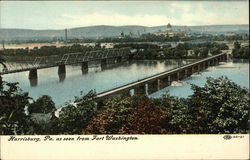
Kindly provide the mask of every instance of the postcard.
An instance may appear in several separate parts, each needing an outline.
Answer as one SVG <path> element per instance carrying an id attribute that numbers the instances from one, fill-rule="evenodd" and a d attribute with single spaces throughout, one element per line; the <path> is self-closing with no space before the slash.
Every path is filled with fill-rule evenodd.
<path id="1" fill-rule="evenodd" d="M 0 1 L 0 159 L 6 160 L 15 159 L 249 159 L 249 106 L 249 0 L 233 1 L 194 1 L 185 0 L 181 1 Z"/>

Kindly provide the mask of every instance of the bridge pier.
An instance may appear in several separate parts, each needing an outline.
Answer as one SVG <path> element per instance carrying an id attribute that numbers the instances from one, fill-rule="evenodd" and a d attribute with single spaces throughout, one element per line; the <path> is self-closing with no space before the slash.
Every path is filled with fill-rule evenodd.
<path id="1" fill-rule="evenodd" d="M 65 80 L 66 76 L 66 67 L 63 63 L 63 65 L 59 65 L 58 68 L 58 70 L 59 82 L 63 82 Z"/>
<path id="2" fill-rule="evenodd" d="M 122 57 L 120 56 L 116 58 L 116 63 L 121 63 L 122 61 Z"/>
<path id="3" fill-rule="evenodd" d="M 107 59 L 102 59 L 101 62 L 101 68 L 103 69 L 107 68 Z"/>
<path id="4" fill-rule="evenodd" d="M 201 72 L 202 70 L 201 64 L 198 64 L 198 72 Z"/>
<path id="5" fill-rule="evenodd" d="M 188 77 L 188 69 L 185 69 L 184 72 L 185 79 L 186 78 Z"/>
<path id="6" fill-rule="evenodd" d="M 82 62 L 81 67 L 82 70 L 88 70 L 88 62 L 86 61 L 84 62 Z"/>
<path id="7" fill-rule="evenodd" d="M 176 79 L 177 81 L 180 80 L 180 72 L 177 72 L 176 75 Z"/>
<path id="8" fill-rule="evenodd" d="M 37 69 L 31 69 L 29 72 L 29 79 L 37 79 L 38 78 Z"/>
<path id="9" fill-rule="evenodd" d="M 171 80 L 173 81 L 177 81 L 177 78 L 176 73 L 171 75 Z"/>
<path id="10" fill-rule="evenodd" d="M 155 81 L 148 83 L 148 94 L 151 94 L 158 91 L 159 89 L 160 91 L 160 81 L 161 80 L 157 79 Z"/>
<path id="11" fill-rule="evenodd" d="M 143 85 L 136 86 L 134 89 L 134 95 L 147 95 L 147 88 L 145 84 L 141 84 Z"/>
<path id="12" fill-rule="evenodd" d="M 187 76 L 185 77 L 188 77 L 192 75 L 193 73 L 193 69 L 192 68 L 194 67 L 190 67 L 186 69 L 187 73 L 186 72 Z"/>
<path id="13" fill-rule="evenodd" d="M 218 65 L 219 63 L 218 58 L 215 58 L 215 65 Z"/>
<path id="14" fill-rule="evenodd" d="M 218 59 L 218 62 L 221 62 L 221 57 L 216 58 Z"/>
<path id="15" fill-rule="evenodd" d="M 225 62 L 225 59 L 223 55 L 221 57 L 221 62 Z"/>
<path id="16" fill-rule="evenodd" d="M 177 79 L 181 80 L 186 78 L 187 76 L 187 70 L 185 68 L 183 71 L 182 69 L 179 73 L 178 71 L 179 75 L 179 78 Z"/>
<path id="17" fill-rule="evenodd" d="M 58 68 L 58 74 L 62 74 L 66 73 L 66 66 L 64 65 L 59 65 Z"/>
<path id="18" fill-rule="evenodd" d="M 213 60 L 208 61 L 210 62 L 210 66 L 214 66 Z"/>
<path id="19" fill-rule="evenodd" d="M 81 67 L 82 73 L 83 75 L 87 73 L 88 73 L 88 62 L 86 61 L 87 62 L 82 62 Z"/>
<path id="20" fill-rule="evenodd" d="M 167 87 L 169 85 L 168 82 L 168 76 L 164 77 L 159 79 L 159 88 L 161 89 Z"/>
<path id="21" fill-rule="evenodd" d="M 38 82 L 38 78 L 37 69 L 31 69 L 29 72 L 29 76 L 30 86 L 33 87 L 37 86 Z"/>
<path id="22" fill-rule="evenodd" d="M 227 55 L 225 54 L 226 55 L 222 55 L 222 61 L 225 62 L 227 61 Z"/>
<path id="23" fill-rule="evenodd" d="M 203 67 L 202 67 L 204 71 L 206 68 L 206 63 L 204 61 L 202 64 Z"/>
<path id="24" fill-rule="evenodd" d="M 167 86 L 170 86 L 172 81 L 172 78 L 170 74 L 168 77 L 167 75 Z"/>

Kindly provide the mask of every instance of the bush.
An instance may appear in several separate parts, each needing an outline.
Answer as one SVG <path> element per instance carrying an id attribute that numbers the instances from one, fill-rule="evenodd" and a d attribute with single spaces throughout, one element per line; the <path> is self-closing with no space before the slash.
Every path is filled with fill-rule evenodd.
<path id="1" fill-rule="evenodd" d="M 75 102 L 76 106 L 71 104 L 69 104 L 65 107 L 63 107 L 59 113 L 59 125 L 61 129 L 61 133 L 66 134 L 81 134 L 83 127 L 84 129 L 90 120 L 94 115 L 96 111 L 96 105 L 94 99 L 95 93 L 91 91 L 86 95 L 81 98 L 77 97 L 76 98 Z"/>
<path id="2" fill-rule="evenodd" d="M 43 96 L 38 98 L 37 100 L 30 104 L 28 108 L 29 114 L 36 113 L 42 113 L 46 114 L 52 112 L 54 112 L 56 109 L 55 104 L 50 96 L 44 95 Z"/>

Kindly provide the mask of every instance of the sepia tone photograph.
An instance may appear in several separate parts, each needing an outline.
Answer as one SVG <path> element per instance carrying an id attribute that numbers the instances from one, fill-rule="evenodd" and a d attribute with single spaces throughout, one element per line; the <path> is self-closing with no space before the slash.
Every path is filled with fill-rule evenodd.
<path id="1" fill-rule="evenodd" d="M 118 135 L 152 135 L 223 134 L 225 139 L 232 139 L 231 134 L 249 134 L 249 18 L 249 0 L 240 1 L 0 1 L 0 135 L 117 135 L 121 139 L 126 137 Z"/>

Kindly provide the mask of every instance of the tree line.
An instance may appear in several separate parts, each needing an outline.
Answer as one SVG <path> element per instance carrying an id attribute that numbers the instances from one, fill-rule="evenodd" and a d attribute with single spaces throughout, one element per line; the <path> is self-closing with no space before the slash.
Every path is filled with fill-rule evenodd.
<path id="1" fill-rule="evenodd" d="M 190 43 L 180 43 L 175 47 L 173 47 L 169 44 L 161 46 L 154 44 L 149 44 L 145 43 L 139 44 L 132 43 L 120 44 L 115 45 L 114 48 L 130 47 L 130 48 L 138 50 L 137 51 L 132 58 L 137 59 L 185 59 L 190 58 L 188 59 L 201 58 L 205 58 L 209 56 L 209 54 L 212 55 L 220 54 L 222 51 L 220 50 L 229 50 L 228 46 L 224 43 L 207 42 L 205 43 L 194 44 Z"/>
<path id="2" fill-rule="evenodd" d="M 96 43 L 95 46 L 86 46 L 78 44 L 74 44 L 71 46 L 63 46 L 59 47 L 53 46 L 43 46 L 39 48 L 37 47 L 32 48 L 34 49 L 24 48 L 26 49 L 21 48 L 17 49 L 10 49 L 0 50 L 0 55 L 7 56 L 46 56 L 57 55 L 61 55 L 69 53 L 84 52 L 89 51 L 98 50 L 102 49 L 99 43 Z"/>

